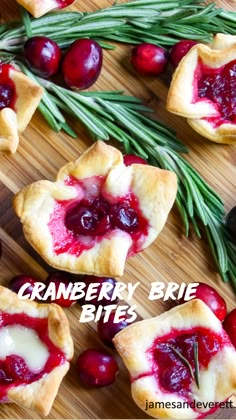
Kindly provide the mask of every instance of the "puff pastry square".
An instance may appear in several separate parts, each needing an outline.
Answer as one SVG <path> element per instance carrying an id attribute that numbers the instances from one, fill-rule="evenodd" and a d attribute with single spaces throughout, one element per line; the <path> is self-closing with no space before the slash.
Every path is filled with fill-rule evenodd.
<path id="1" fill-rule="evenodd" d="M 115 346 L 122 358 L 130 374 L 132 396 L 137 405 L 148 414 L 155 418 L 186 419 L 201 418 L 220 407 L 216 403 L 227 401 L 236 391 L 236 352 L 220 322 L 209 308 L 200 300 L 194 299 L 154 318 L 141 321 L 127 327 L 115 336 L 113 340 Z M 199 367 L 199 373 L 196 377 L 197 363 Z"/>
<path id="2" fill-rule="evenodd" d="M 72 3 L 72 0 L 71 1 L 65 0 L 16 0 L 17 2 L 18 3 L 22 6 L 36 18 L 40 17 L 49 12 L 55 9 L 63 8 Z"/>
<path id="3" fill-rule="evenodd" d="M 40 414 L 45 416 L 48 415 L 58 391 L 61 382 L 69 368 L 69 362 L 73 355 L 73 344 L 69 329 L 69 324 L 63 311 L 57 304 L 40 304 L 27 300 L 20 300 L 15 293 L 0 285 L 0 339 L 1 343 L 0 352 L 0 403 L 12 402 L 36 411 Z"/>
<path id="4" fill-rule="evenodd" d="M 46 261 L 53 267 L 76 273 L 96 274 L 102 276 L 119 276 L 123 275 L 126 258 L 135 254 L 145 248 L 153 242 L 164 226 L 169 212 L 174 202 L 177 190 L 177 178 L 174 173 L 147 165 L 137 164 L 124 166 L 122 153 L 115 148 L 99 141 L 82 154 L 79 159 L 66 165 L 59 171 L 56 182 L 39 181 L 25 188 L 15 196 L 13 203 L 16 212 L 22 221 L 25 237 Z"/>
<path id="5" fill-rule="evenodd" d="M 235 102 L 236 88 L 236 36 L 220 34 L 216 34 L 213 43 L 208 45 L 198 44 L 192 48 L 180 62 L 174 73 L 170 87 L 167 100 L 167 110 L 181 116 L 185 117 L 192 128 L 203 136 L 215 142 L 228 144 L 236 142 L 236 106 Z"/>
<path id="6" fill-rule="evenodd" d="M 43 88 L 41 87 L 29 78 L 9 64 L 0 63 L 0 153 L 12 154 L 15 153 L 19 143 L 19 134 L 24 131 L 37 107 L 41 99 L 43 92 Z M 7 94 L 7 101 L 5 98 Z"/>

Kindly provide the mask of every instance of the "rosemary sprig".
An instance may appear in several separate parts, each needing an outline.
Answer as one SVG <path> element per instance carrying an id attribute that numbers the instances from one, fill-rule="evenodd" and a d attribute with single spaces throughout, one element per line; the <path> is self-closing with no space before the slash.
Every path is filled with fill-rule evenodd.
<path id="1" fill-rule="evenodd" d="M 122 144 L 122 148 L 125 153 L 134 153 L 148 160 L 150 164 L 174 171 L 178 178 L 178 189 L 176 203 L 185 226 L 186 236 L 188 236 L 191 223 L 197 235 L 201 237 L 200 225 L 204 227 L 206 232 L 211 251 L 220 275 L 224 281 L 230 281 L 236 289 L 236 246 L 227 235 L 224 224 L 224 204 L 218 195 L 180 153 L 186 153 L 187 149 L 182 143 L 178 141 L 172 129 L 142 113 L 151 110 L 144 106 L 138 98 L 126 95 L 119 91 L 105 92 L 82 92 L 78 93 L 59 86 L 50 81 L 35 77 L 20 59 L 15 58 L 15 62 L 25 74 L 34 79 L 43 86 L 45 90 L 39 109 L 53 130 L 58 131 L 63 129 L 70 135 L 76 137 L 76 133 L 67 124 L 64 114 L 69 114 L 85 125 L 94 140 L 101 139 L 105 141 L 115 139 Z M 9 54 L 5 53 L 4 57 L 5 61 Z"/>
<path id="2" fill-rule="evenodd" d="M 198 343 L 196 342 L 195 341 L 193 345 L 194 357 L 194 371 L 190 363 L 187 358 L 184 357 L 182 353 L 177 350 L 174 346 L 170 345 L 169 346 L 172 350 L 184 363 L 188 368 L 190 372 L 190 374 L 193 380 L 195 380 L 198 389 L 200 388 L 199 373 L 199 369 L 198 350 Z"/>
<path id="3" fill-rule="evenodd" d="M 198 348 L 198 342 L 194 342 L 193 346 L 194 352 L 194 376 L 196 384 L 199 390 L 200 386 L 200 372 L 199 365 Z"/>
<path id="4" fill-rule="evenodd" d="M 235 34 L 236 24 L 236 13 L 228 12 L 216 7 L 214 3 L 206 4 L 199 4 L 199 0 L 135 0 L 120 4 L 117 3 L 110 7 L 87 13 L 75 12 L 55 12 L 37 19 L 24 15 L 24 22 L 10 22 L 0 27 L 0 49 L 15 52 L 21 51 L 30 29 L 33 35 L 44 35 L 50 37 L 59 44 L 61 48 L 65 48 L 78 38 L 84 37 L 93 38 L 101 42 L 103 47 L 109 47 L 103 42 L 110 41 L 115 41 L 123 43 L 137 44 L 141 42 L 151 42 L 164 47 L 170 47 L 180 39 L 192 39 L 207 42 L 212 40 L 213 34 L 220 32 Z"/>

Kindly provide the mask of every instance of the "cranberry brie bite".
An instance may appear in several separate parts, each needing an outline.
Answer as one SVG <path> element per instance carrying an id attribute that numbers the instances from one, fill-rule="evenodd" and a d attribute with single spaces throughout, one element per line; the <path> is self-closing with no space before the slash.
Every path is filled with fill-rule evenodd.
<path id="1" fill-rule="evenodd" d="M 181 61 L 174 73 L 168 95 L 167 102 L 167 110 L 187 118 L 189 123 L 194 130 L 210 140 L 220 143 L 236 143 L 236 104 L 235 100 L 236 90 L 236 36 L 220 34 L 216 34 L 213 43 L 209 45 L 198 44 L 192 48 Z"/>
<path id="2" fill-rule="evenodd" d="M 74 2 L 74 0 L 16 0 L 17 2 L 18 3 L 22 6 L 36 18 L 37 18 L 55 9 L 62 9 L 68 6 Z"/>
<path id="3" fill-rule="evenodd" d="M 48 415 L 58 391 L 61 382 L 69 368 L 69 361 L 73 355 L 73 343 L 70 334 L 68 321 L 63 311 L 58 305 L 52 304 L 40 304 L 27 300 L 20 300 L 15 293 L 0 285 L 0 399 L 0 403 L 14 402 L 24 407 L 35 410 L 40 414 L 45 416 Z"/>
<path id="4" fill-rule="evenodd" d="M 24 131 L 37 107 L 41 99 L 43 92 L 43 88 L 19 71 L 16 70 L 12 65 L 6 64 L 0 62 L 0 153 L 12 154 L 16 151 L 19 141 L 19 134 Z"/>
<path id="5" fill-rule="evenodd" d="M 66 165 L 59 171 L 56 182 L 39 181 L 25 188 L 16 195 L 13 202 L 16 213 L 21 219 L 25 236 L 31 244 L 52 267 L 75 273 L 94 274 L 100 276 L 119 276 L 123 274 L 126 258 L 140 252 L 154 241 L 164 226 L 169 212 L 174 202 L 177 190 L 177 178 L 174 173 L 147 165 L 139 164 L 125 166 L 121 152 L 115 148 L 99 141 L 92 146 L 77 160 Z"/>
<path id="6" fill-rule="evenodd" d="M 155 418 L 184 419 L 202 418 L 218 409 L 221 402 L 226 402 L 236 391 L 236 352 L 220 321 L 206 305 L 198 299 L 194 299 L 154 318 L 135 323 L 127 327 L 117 334 L 113 340 L 115 346 L 129 371 L 131 378 L 131 389 L 133 398 L 137 405 L 148 414 Z"/>

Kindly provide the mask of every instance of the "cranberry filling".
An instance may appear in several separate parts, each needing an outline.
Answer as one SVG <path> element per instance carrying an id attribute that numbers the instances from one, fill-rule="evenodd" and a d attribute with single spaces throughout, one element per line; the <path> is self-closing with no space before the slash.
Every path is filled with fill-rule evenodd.
<path id="1" fill-rule="evenodd" d="M 15 86 L 12 80 L 10 79 L 9 72 L 12 67 L 11 65 L 0 63 L 0 111 L 4 108 L 9 107 L 13 109 L 15 104 L 16 96 Z"/>
<path id="2" fill-rule="evenodd" d="M 78 195 L 75 199 L 63 201 L 57 201 L 49 222 L 48 226 L 53 239 L 55 253 L 59 254 L 67 252 L 73 255 L 79 256 L 83 251 L 91 248 L 105 236 L 109 237 L 110 233 L 116 229 L 129 233 L 133 241 L 133 244 L 129 252 L 129 256 L 141 251 L 141 243 L 140 239 L 148 234 L 148 223 L 142 214 L 137 198 L 130 192 L 125 196 L 117 198 L 114 204 L 114 197 L 103 191 L 104 177 L 98 177 L 94 176 L 83 180 L 78 180 L 72 177 L 68 177 L 64 184 L 75 187 L 78 191 Z"/>
<path id="3" fill-rule="evenodd" d="M 214 126 L 219 126 L 223 123 L 236 123 L 236 59 L 219 68 L 215 69 L 210 68 L 204 64 L 200 59 L 196 70 L 197 86 L 197 100 L 205 98 L 208 99 L 214 103 L 220 115 L 219 117 L 207 118 Z"/>
<path id="4" fill-rule="evenodd" d="M 49 352 L 49 356 L 42 371 L 38 373 L 31 372 L 27 365 L 22 357 L 13 354 L 6 357 L 5 360 L 0 360 L 0 402 L 4 402 L 6 398 L 6 394 L 9 388 L 9 387 L 22 385 L 31 383 L 40 379 L 43 375 L 51 372 L 55 367 L 65 363 L 65 356 L 62 351 L 53 344 L 49 338 L 48 333 L 48 320 L 45 318 L 33 318 L 23 313 L 21 314 L 9 314 L 0 312 L 0 328 L 11 325 L 18 325 L 33 329 L 41 340 L 47 347 Z"/>
<path id="5" fill-rule="evenodd" d="M 230 341 L 224 332 L 220 335 L 206 328 L 196 327 L 190 330 L 174 330 L 169 334 L 155 340 L 152 346 L 147 352 L 148 357 L 152 364 L 152 371 L 139 376 L 140 377 L 146 376 L 154 374 L 157 378 L 159 385 L 163 392 L 175 393 L 189 400 L 190 400 L 192 382 L 196 380 L 194 377 L 196 366 L 194 355 L 194 343 L 197 343 L 198 348 L 197 355 L 201 378 L 201 369 L 207 368 L 213 356 L 225 345 L 230 345 Z"/>

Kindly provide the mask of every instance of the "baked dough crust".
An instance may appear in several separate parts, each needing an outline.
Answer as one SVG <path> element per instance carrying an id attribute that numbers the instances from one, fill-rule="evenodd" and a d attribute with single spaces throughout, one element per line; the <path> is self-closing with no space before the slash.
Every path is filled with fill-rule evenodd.
<path id="1" fill-rule="evenodd" d="M 186 401 L 180 395 L 168 392 L 163 392 L 160 388 L 153 372 L 152 365 L 153 361 L 148 358 L 146 353 L 152 346 L 155 339 L 169 333 L 174 329 L 183 330 L 190 329 L 196 327 L 204 327 L 210 329 L 219 334 L 223 332 L 222 324 L 209 308 L 201 300 L 195 299 L 176 307 L 156 317 L 142 321 L 137 322 L 125 328 L 114 337 L 113 342 L 117 350 L 121 356 L 131 376 L 131 390 L 133 399 L 140 408 L 148 414 L 155 418 L 192 419 L 197 418 L 200 413 L 195 411 L 191 407 L 175 408 L 168 408 L 160 406 L 146 409 L 146 401 L 151 402 L 181 402 Z M 200 369 L 200 385 L 199 390 L 193 382 L 192 387 L 192 399 L 198 401 L 204 401 L 215 402 L 224 401 L 236 392 L 236 352 L 229 340 L 211 360 L 207 369 Z M 150 372 L 149 376 L 144 374 Z"/>
<path id="2" fill-rule="evenodd" d="M 177 190 L 177 176 L 172 172 L 147 165 L 134 164 L 128 167 L 123 164 L 122 154 L 117 149 L 102 142 L 98 141 L 88 149 L 74 162 L 70 162 L 59 171 L 55 182 L 39 181 L 28 186 L 18 193 L 13 200 L 14 209 L 22 221 L 24 234 L 26 238 L 41 256 L 53 267 L 76 273 L 93 274 L 103 276 L 122 276 L 128 252 L 132 244 L 132 240 L 129 234 L 118 229 L 112 230 L 110 235 L 104 237 L 92 248 L 83 252 L 77 257 L 66 252 L 58 255 L 53 251 L 53 241 L 48 226 L 49 219 L 54 209 L 56 200 L 63 200 L 75 198 L 78 194 L 75 188 L 65 185 L 64 181 L 69 175 L 79 179 L 88 178 L 92 176 L 106 176 L 103 190 L 111 197 L 119 197 L 128 193 L 131 189 L 138 199 L 141 210 L 143 214 L 149 222 L 149 232 L 142 240 L 142 249 L 146 248 L 157 236 L 163 228 L 170 210 L 174 202 Z"/>
<path id="3" fill-rule="evenodd" d="M 168 111 L 186 118 L 190 126 L 201 135 L 215 142 L 220 143 L 232 144 L 236 142 L 236 125 L 232 123 L 224 123 L 216 127 L 207 119 L 213 117 L 218 117 L 219 113 L 214 103 L 206 98 L 202 98 L 194 102 L 193 97 L 195 82 L 195 70 L 197 66 L 199 58 L 210 68 L 219 68 L 236 59 L 236 36 L 221 34 L 217 34 L 214 38 L 213 43 L 208 45 L 198 44 L 192 48 L 180 62 L 173 75 L 172 80 L 168 94 L 166 107 Z"/>
<path id="4" fill-rule="evenodd" d="M 43 88 L 19 71 L 11 67 L 8 75 L 15 85 L 16 95 L 16 99 L 14 107 L 14 110 L 10 108 L 3 108 L 0 112 L 0 153 L 8 154 L 12 154 L 16 152 L 19 142 L 19 136 L 24 130 L 30 121 L 41 99 L 43 92 Z"/>
<path id="5" fill-rule="evenodd" d="M 26 385 L 15 386 L 7 391 L 7 402 L 13 402 L 27 408 L 35 410 L 40 414 L 45 416 L 49 414 L 51 408 L 58 391 L 61 381 L 69 369 L 69 362 L 73 356 L 73 342 L 70 333 L 69 324 L 65 314 L 61 307 L 55 304 L 41 304 L 28 300 L 20 300 L 15 293 L 0 285 L 0 311 L 7 313 L 14 314 L 23 312 L 29 316 L 40 318 L 48 318 L 48 325 L 49 337 L 53 344 L 59 348 L 64 353 L 66 360 L 65 364 L 55 367 L 50 373 L 46 374 L 39 380 Z"/>
<path id="6" fill-rule="evenodd" d="M 22 6 L 36 18 L 40 17 L 54 9 L 58 8 L 58 4 L 56 0 L 16 0 L 18 3 Z"/>

